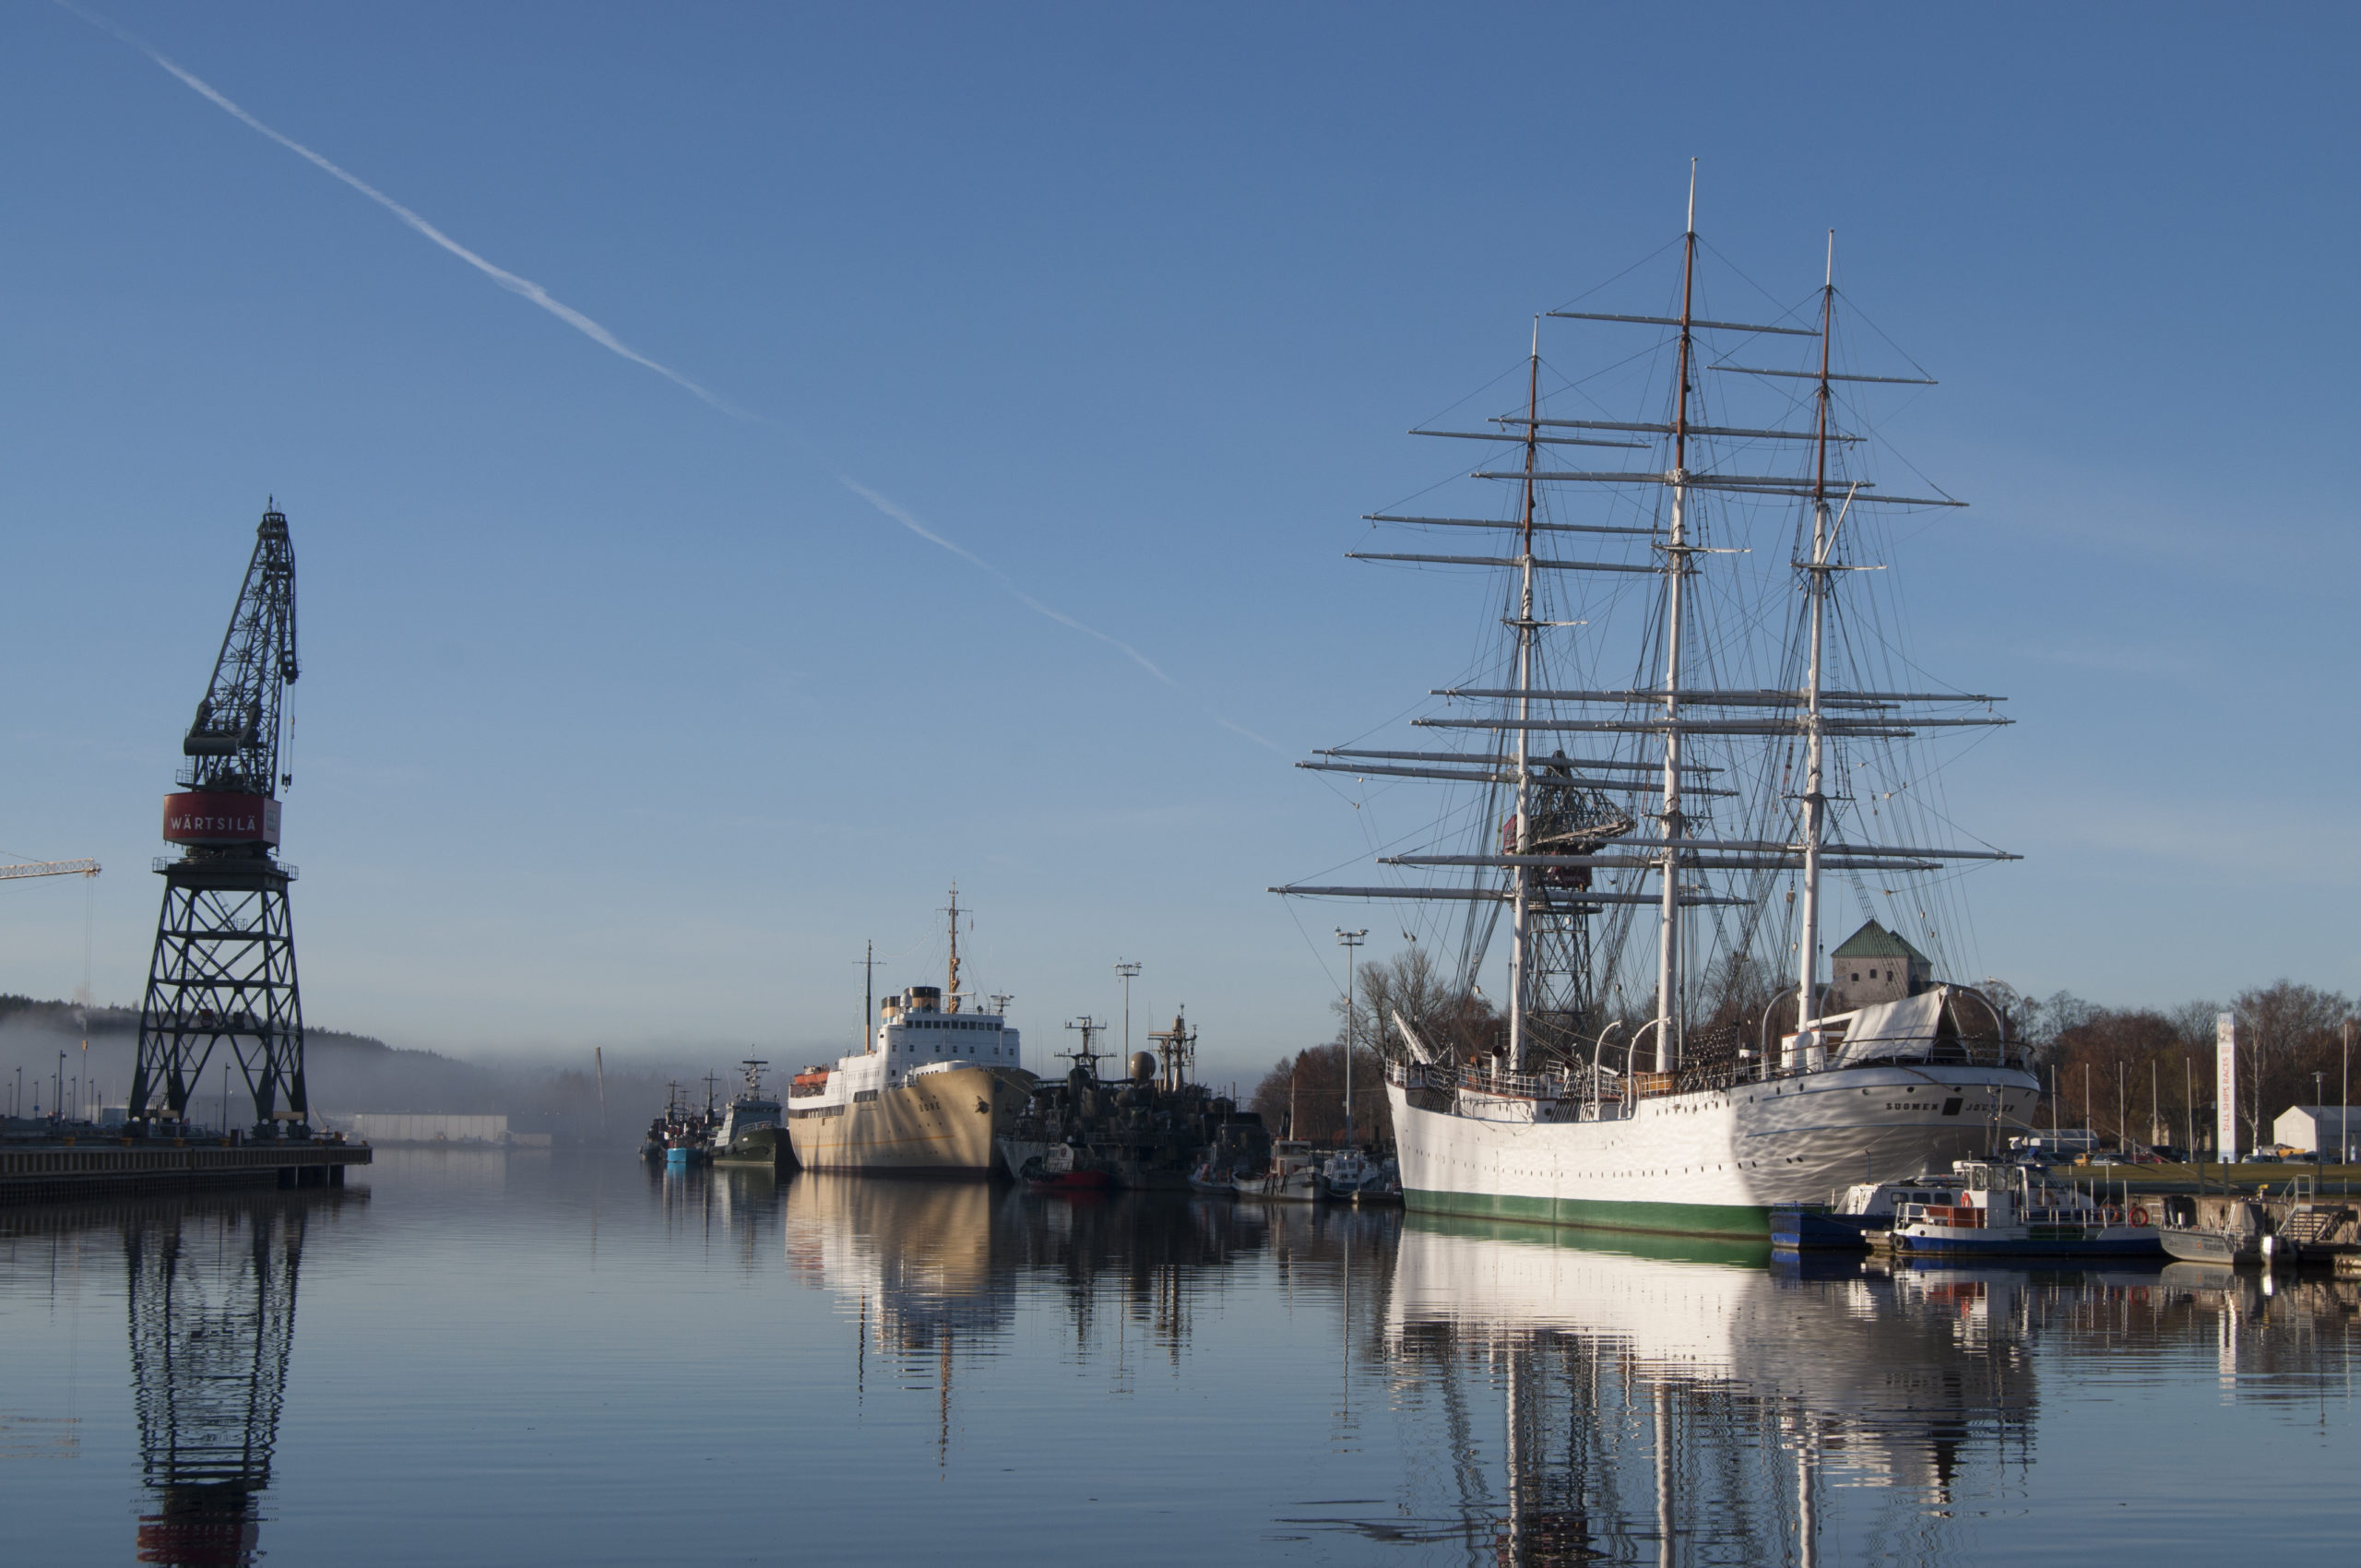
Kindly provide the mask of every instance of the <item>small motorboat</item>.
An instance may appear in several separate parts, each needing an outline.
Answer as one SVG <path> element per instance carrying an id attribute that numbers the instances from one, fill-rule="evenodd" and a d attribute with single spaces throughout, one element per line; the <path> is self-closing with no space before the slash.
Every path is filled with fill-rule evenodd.
<path id="1" fill-rule="evenodd" d="M 1352 1202 L 1356 1200 L 1362 1187 L 1376 1172 L 1375 1164 L 1361 1151 L 1356 1148 L 1341 1151 L 1331 1158 L 1324 1171 L 1322 1195 L 1331 1201 Z"/>
<path id="2" fill-rule="evenodd" d="M 2201 1229 L 2166 1226 L 2159 1230 L 2158 1240 L 2168 1255 L 2181 1262 L 2220 1266 L 2260 1261 L 2261 1231 L 2255 1229 Z"/>
<path id="3" fill-rule="evenodd" d="M 1232 1173 L 1226 1164 L 1208 1159 L 1196 1166 L 1191 1172 L 1188 1179 L 1190 1189 L 1196 1194 L 1234 1197 L 1239 1194 Z"/>
<path id="4" fill-rule="evenodd" d="M 1268 1166 L 1259 1173 L 1236 1175 L 1233 1185 L 1239 1195 L 1275 1201 L 1318 1202 L 1324 1190 L 1320 1164 L 1310 1142 L 1284 1138 L 1274 1143 Z"/>
<path id="5" fill-rule="evenodd" d="M 1376 1168 L 1363 1182 L 1353 1200 L 1359 1206 L 1401 1206 L 1404 1201 L 1397 1159 L 1389 1158 L 1376 1164 Z"/>

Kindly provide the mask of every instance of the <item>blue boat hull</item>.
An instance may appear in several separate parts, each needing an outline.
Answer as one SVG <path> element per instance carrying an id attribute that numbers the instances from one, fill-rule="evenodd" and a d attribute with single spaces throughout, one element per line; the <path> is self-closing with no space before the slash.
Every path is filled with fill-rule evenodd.
<path id="1" fill-rule="evenodd" d="M 1866 1229 L 1872 1222 L 1866 1217 L 1833 1214 L 1818 1206 L 1783 1205 L 1771 1208 L 1769 1221 L 1772 1243 L 1775 1249 L 1793 1251 L 1868 1251 Z"/>
<path id="2" fill-rule="evenodd" d="M 1979 1240 L 1895 1235 L 1892 1248 L 1898 1255 L 1957 1257 L 2121 1257 L 2165 1258 L 2162 1243 L 2153 1236 L 2107 1241 L 2090 1239 L 2044 1239 L 2035 1238 Z"/>

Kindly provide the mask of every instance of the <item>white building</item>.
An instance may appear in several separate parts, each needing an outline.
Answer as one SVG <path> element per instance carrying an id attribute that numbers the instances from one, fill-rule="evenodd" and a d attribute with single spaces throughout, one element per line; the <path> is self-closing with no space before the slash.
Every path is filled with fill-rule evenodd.
<path id="1" fill-rule="evenodd" d="M 408 1145 L 502 1146 L 511 1142 L 506 1115 L 395 1113 L 359 1113 L 352 1118 L 354 1134 L 374 1146 Z"/>
<path id="2" fill-rule="evenodd" d="M 2272 1125 L 2274 1137 L 2280 1145 L 2308 1151 L 2316 1151 L 2328 1158 L 2350 1160 L 2355 1151 L 2361 1151 L 2361 1116 L 2344 1108 L 2331 1106 L 2295 1106 L 2281 1113 Z"/>

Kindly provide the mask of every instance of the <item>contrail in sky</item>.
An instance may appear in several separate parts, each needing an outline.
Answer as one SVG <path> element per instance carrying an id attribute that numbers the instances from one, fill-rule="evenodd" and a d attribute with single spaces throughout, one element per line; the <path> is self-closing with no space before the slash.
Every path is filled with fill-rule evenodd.
<path id="1" fill-rule="evenodd" d="M 553 315 L 610 351 L 667 379 L 730 418 L 778 428 L 776 422 L 742 409 L 673 369 L 629 347 L 601 324 L 552 296 L 541 285 L 502 267 L 458 243 L 423 217 L 319 153 L 279 132 L 165 54 L 110 19 L 68 0 L 56 0 L 57 5 L 140 52 L 185 86 L 245 125 L 298 156 L 392 213 L 409 228 L 510 291 Z M 1060 612 L 1022 590 L 1003 571 L 928 528 L 912 514 L 871 488 L 840 475 L 841 482 L 877 510 L 924 539 L 989 574 L 1014 598 L 1038 614 L 1118 649 L 1167 687 L 1192 697 L 1215 723 L 1277 753 L 1278 746 L 1213 711 L 1133 646 Z"/>
<path id="2" fill-rule="evenodd" d="M 421 235 L 507 289 L 543 309 L 614 354 L 661 375 L 724 414 L 751 422 L 770 422 L 740 408 L 678 372 L 630 348 L 602 325 L 552 297 L 541 285 L 503 268 L 458 243 L 423 217 L 311 148 L 280 133 L 165 54 L 107 18 L 64 0 L 58 4 L 139 51 L 184 85 L 250 128 L 292 152 L 387 210 Z"/>
<path id="3" fill-rule="evenodd" d="M 1130 644 L 1065 614 L 1024 591 L 1003 571 L 933 530 L 911 512 L 871 488 L 848 477 L 839 475 L 840 482 L 880 512 L 931 543 L 965 560 L 992 576 L 1013 598 L 1044 617 L 1115 647 L 1169 688 L 1189 695 L 1177 681 Z M 1200 707 L 1216 724 L 1277 753 L 1280 749 L 1266 739 L 1226 719 L 1198 699 Z"/>

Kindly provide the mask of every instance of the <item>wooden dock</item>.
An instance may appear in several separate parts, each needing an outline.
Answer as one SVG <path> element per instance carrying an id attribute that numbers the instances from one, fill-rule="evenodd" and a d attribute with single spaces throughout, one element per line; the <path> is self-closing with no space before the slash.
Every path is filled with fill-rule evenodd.
<path id="1" fill-rule="evenodd" d="M 374 1151 L 366 1145 L 330 1140 L 249 1144 L 213 1140 L 70 1140 L 0 1146 L 0 1206 L 176 1193 L 241 1185 L 263 1185 L 287 1189 L 344 1186 L 347 1168 L 371 1163 Z"/>

